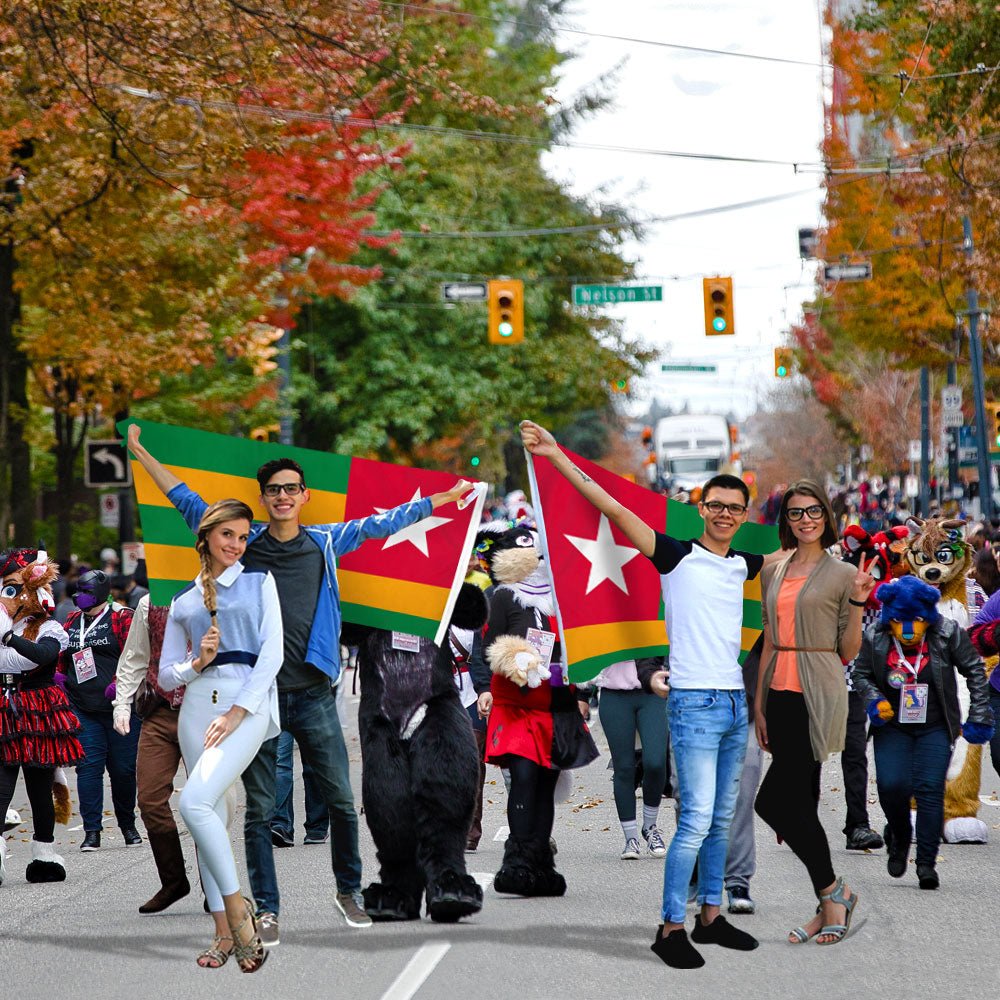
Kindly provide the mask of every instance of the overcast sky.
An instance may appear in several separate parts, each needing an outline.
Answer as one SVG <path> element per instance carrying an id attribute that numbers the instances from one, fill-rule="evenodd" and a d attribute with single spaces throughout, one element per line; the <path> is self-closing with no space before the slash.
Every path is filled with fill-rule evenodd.
<path id="1" fill-rule="evenodd" d="M 819 223 L 820 174 L 796 172 L 791 166 L 729 163 L 588 150 L 558 150 L 547 157 L 547 168 L 585 195 L 603 187 L 642 218 L 669 215 L 794 192 L 803 194 L 760 207 L 651 226 L 644 242 L 627 249 L 650 284 L 663 284 L 663 302 L 608 308 L 626 321 L 629 329 L 663 352 L 661 361 L 717 361 L 719 375 L 661 375 L 658 361 L 638 386 L 635 410 L 644 410 L 651 397 L 690 403 L 693 409 L 747 416 L 773 382 L 773 347 L 785 342 L 785 330 L 800 314 L 800 302 L 810 295 L 814 268 L 799 261 L 797 230 Z M 625 59 L 617 81 L 615 106 L 579 128 L 572 139 L 579 141 L 816 164 L 823 130 L 822 101 L 823 72 L 819 68 L 687 52 L 629 42 L 562 33 L 558 44 L 577 53 L 565 66 L 557 96 L 563 99 Z M 821 30 L 817 0 L 578 0 L 564 24 L 585 31 L 821 63 Z M 736 335 L 708 338 L 704 334 L 701 277 L 716 274 L 733 276 Z"/>

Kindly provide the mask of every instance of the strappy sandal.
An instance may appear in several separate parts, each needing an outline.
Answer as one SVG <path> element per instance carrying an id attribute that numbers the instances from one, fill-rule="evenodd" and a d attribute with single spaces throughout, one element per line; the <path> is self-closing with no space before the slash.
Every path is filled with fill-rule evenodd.
<path id="1" fill-rule="evenodd" d="M 196 959 L 196 963 L 200 968 L 217 969 L 224 966 L 232 953 L 232 949 L 228 951 L 222 950 L 222 944 L 227 941 L 235 943 L 232 937 L 218 936 L 214 938 L 212 946 L 201 952 Z"/>
<path id="2" fill-rule="evenodd" d="M 251 902 L 244 897 L 246 907 L 245 916 L 238 926 L 234 927 L 230 926 L 233 939 L 232 955 L 237 962 L 242 973 L 255 973 L 264 963 L 268 956 L 257 930 L 257 925 Z M 245 943 L 240 943 L 240 934 L 249 921 L 253 932 L 252 938 Z"/>
<path id="3" fill-rule="evenodd" d="M 825 925 L 819 932 L 818 936 L 828 935 L 834 939 L 828 941 L 817 941 L 817 945 L 830 945 L 838 943 L 845 938 L 849 930 L 854 910 L 858 901 L 858 894 L 852 890 L 850 898 L 844 898 L 844 883 L 842 878 L 838 878 L 832 891 L 819 897 L 821 902 L 831 902 L 838 905 L 843 905 L 846 911 L 845 922 L 841 924 Z"/>
<path id="4" fill-rule="evenodd" d="M 812 938 L 822 932 L 818 930 L 812 934 L 809 934 L 804 927 L 795 927 L 789 933 L 789 939 L 794 938 L 796 940 L 788 940 L 788 943 L 795 945 L 807 943 Z M 816 914 L 821 913 L 821 906 L 817 905 Z"/>

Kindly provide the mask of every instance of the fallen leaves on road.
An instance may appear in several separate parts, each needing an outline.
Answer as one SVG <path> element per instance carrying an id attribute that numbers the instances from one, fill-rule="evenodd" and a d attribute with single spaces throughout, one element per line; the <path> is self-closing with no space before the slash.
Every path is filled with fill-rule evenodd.
<path id="1" fill-rule="evenodd" d="M 584 810 L 595 808 L 603 803 L 604 800 L 600 798 L 591 798 L 572 808 L 572 813 L 578 813 Z"/>

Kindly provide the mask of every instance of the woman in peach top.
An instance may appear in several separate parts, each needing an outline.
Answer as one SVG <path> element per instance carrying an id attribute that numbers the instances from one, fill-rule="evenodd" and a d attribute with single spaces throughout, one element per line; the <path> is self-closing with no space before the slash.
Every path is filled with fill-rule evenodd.
<path id="1" fill-rule="evenodd" d="M 760 746 L 774 757 L 757 796 L 755 810 L 805 864 L 820 904 L 814 919 L 789 933 L 789 943 L 801 944 L 816 936 L 818 944 L 835 944 L 846 936 L 858 897 L 834 873 L 828 842 L 818 815 L 821 764 L 830 753 L 843 749 L 847 714 L 847 693 L 842 665 L 855 657 L 861 645 L 862 610 L 875 582 L 863 565 L 859 569 L 831 557 L 825 550 L 837 541 L 836 521 L 826 493 L 811 479 L 791 483 L 780 504 L 777 524 L 781 546 L 788 554 L 766 565 L 762 573 L 762 609 L 764 640 L 755 710 L 755 726 Z"/>

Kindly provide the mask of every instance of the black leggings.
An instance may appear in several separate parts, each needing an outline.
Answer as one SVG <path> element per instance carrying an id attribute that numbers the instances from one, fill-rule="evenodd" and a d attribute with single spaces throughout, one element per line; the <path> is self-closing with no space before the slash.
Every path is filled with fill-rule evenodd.
<path id="1" fill-rule="evenodd" d="M 821 764 L 815 760 L 809 736 L 809 719 L 803 695 L 795 692 L 770 690 L 767 695 L 766 714 L 767 735 L 773 759 L 757 795 L 755 810 L 805 865 L 817 895 L 835 881 L 828 841 L 818 815 Z"/>
<path id="2" fill-rule="evenodd" d="M 528 841 L 536 839 L 547 842 L 551 834 L 554 821 L 554 789 L 560 771 L 545 767 L 523 757 L 510 755 L 506 762 L 511 778 L 507 810 L 510 834 L 518 839 Z"/>
<path id="3" fill-rule="evenodd" d="M 23 772 L 24 781 L 31 809 L 34 833 L 33 840 L 44 843 L 53 843 L 55 816 L 52 795 L 54 772 L 52 768 L 40 768 L 16 765 L 2 765 L 0 769 L 0 815 L 5 815 L 13 797 L 19 770 Z"/>

